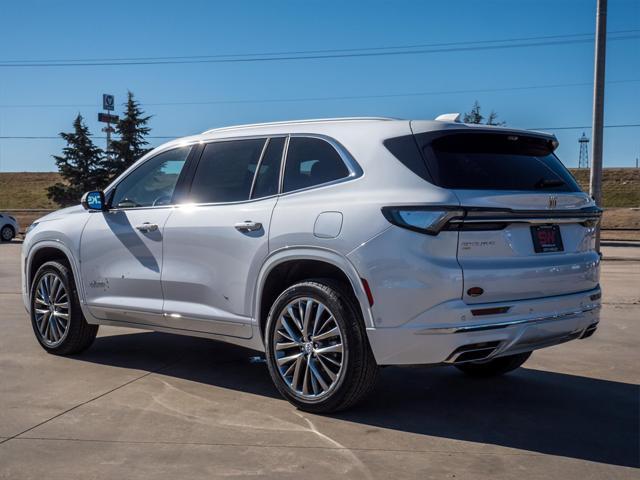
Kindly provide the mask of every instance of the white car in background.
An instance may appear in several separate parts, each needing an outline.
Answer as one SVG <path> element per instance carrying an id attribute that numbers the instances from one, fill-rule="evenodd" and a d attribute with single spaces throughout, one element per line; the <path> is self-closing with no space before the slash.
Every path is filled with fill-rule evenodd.
<path id="1" fill-rule="evenodd" d="M 53 213 L 33 223 L 23 244 L 23 295 L 37 341 L 50 353 L 69 356 L 91 346 L 100 324 L 135 327 L 215 339 L 265 352 L 268 370 L 280 394 L 299 408 L 316 413 L 347 409 L 372 390 L 378 366 L 410 364 L 454 365 L 471 376 L 499 375 L 518 368 L 537 349 L 592 335 L 597 328 L 600 307 L 599 254 L 594 250 L 596 226 L 602 213 L 553 153 L 558 140 L 545 133 L 458 123 L 456 115 L 447 115 L 430 122 L 372 118 L 314 120 L 222 128 L 167 143 L 151 151 L 103 191 L 86 192 L 81 205 Z"/>
<path id="2" fill-rule="evenodd" d="M 16 219 L 12 216 L 5 213 L 0 212 L 0 241 L 7 242 L 12 240 L 16 236 L 19 231 L 19 225 Z"/>

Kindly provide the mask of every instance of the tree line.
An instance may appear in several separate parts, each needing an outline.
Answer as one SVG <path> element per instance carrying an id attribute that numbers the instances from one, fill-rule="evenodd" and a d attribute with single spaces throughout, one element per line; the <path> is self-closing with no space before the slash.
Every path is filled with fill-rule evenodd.
<path id="1" fill-rule="evenodd" d="M 148 122 L 151 116 L 145 116 L 140 104 L 134 97 L 133 92 L 128 92 L 123 114 L 115 126 L 116 139 L 111 141 L 108 151 L 104 151 L 93 143 L 90 132 L 81 114 L 77 115 L 73 123 L 73 131 L 58 134 L 67 142 L 60 155 L 53 155 L 60 174 L 64 181 L 56 183 L 48 188 L 47 197 L 62 206 L 78 204 L 85 191 L 103 189 L 116 177 L 149 151 L 145 137 L 150 133 Z"/>
<path id="2" fill-rule="evenodd" d="M 58 170 L 64 181 L 56 183 L 48 188 L 48 197 L 60 205 L 65 206 L 77 204 L 86 191 L 103 189 L 116 177 L 149 151 L 145 137 L 151 131 L 147 124 L 151 116 L 146 116 L 132 92 L 128 92 L 124 114 L 116 124 L 115 131 L 119 138 L 110 142 L 109 150 L 105 152 L 93 143 L 90 132 L 81 114 L 78 114 L 73 123 L 73 131 L 68 133 L 63 132 L 59 134 L 67 143 L 61 155 L 54 155 Z M 468 123 L 495 125 L 504 125 L 506 122 L 499 122 L 497 113 L 492 110 L 486 119 L 482 114 L 480 104 L 476 100 L 470 112 L 464 113 L 463 122 Z"/>

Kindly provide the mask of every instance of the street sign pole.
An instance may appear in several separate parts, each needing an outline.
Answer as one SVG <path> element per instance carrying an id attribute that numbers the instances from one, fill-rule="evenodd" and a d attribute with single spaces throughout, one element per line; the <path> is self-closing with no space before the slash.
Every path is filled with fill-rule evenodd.
<path id="1" fill-rule="evenodd" d="M 106 133 L 106 151 L 107 159 L 110 160 L 111 154 L 111 133 L 115 130 L 111 127 L 111 123 L 117 123 L 118 117 L 109 113 L 114 110 L 114 96 L 110 94 L 103 94 L 103 109 L 107 113 L 98 113 L 98 121 L 106 123 L 106 127 L 101 130 Z"/>
<path id="2" fill-rule="evenodd" d="M 593 104 L 592 133 L 592 166 L 590 174 L 590 194 L 598 206 L 602 207 L 602 175 L 603 161 L 602 157 L 603 145 L 603 133 L 604 99 L 606 40 L 606 32 L 607 0 L 597 0 L 595 46 L 594 94 Z M 598 226 L 596 233 L 596 250 L 600 253 L 600 226 Z"/>
<path id="3" fill-rule="evenodd" d="M 113 132 L 113 128 L 111 128 L 111 123 L 117 123 L 118 117 L 109 113 L 113 111 L 115 104 L 115 100 L 114 96 L 107 93 L 102 93 L 102 109 L 108 112 L 100 118 L 100 114 L 98 114 L 98 121 L 102 122 L 106 120 L 107 126 L 101 130 L 107 134 L 107 161 L 111 160 L 111 133 Z"/>

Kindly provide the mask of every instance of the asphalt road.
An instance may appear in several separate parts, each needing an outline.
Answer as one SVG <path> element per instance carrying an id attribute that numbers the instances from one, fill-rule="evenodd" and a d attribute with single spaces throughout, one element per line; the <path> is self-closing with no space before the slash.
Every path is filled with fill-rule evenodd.
<path id="1" fill-rule="evenodd" d="M 0 244 L 0 478 L 79 479 L 145 478 L 152 479 L 239 477 L 293 478 L 460 479 L 639 479 L 640 381 L 640 262 L 605 261 L 603 267 L 604 305 L 600 330 L 591 338 L 536 352 L 524 368 L 499 379 L 470 380 L 453 368 L 386 367 L 370 400 L 350 411 L 329 417 L 301 413 L 280 398 L 270 381 L 265 364 L 250 361 L 255 352 L 207 340 L 102 326 L 94 346 L 82 355 L 66 358 L 47 355 L 36 343 L 19 294 L 19 244 Z"/>

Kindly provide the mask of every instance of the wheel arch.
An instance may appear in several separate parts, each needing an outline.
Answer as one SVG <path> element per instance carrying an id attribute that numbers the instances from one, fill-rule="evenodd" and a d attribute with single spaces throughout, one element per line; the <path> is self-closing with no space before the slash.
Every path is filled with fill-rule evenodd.
<path id="1" fill-rule="evenodd" d="M 253 310 L 258 334 L 262 344 L 264 344 L 264 335 L 269 309 L 273 301 L 286 288 L 297 281 L 307 278 L 318 277 L 327 277 L 342 281 L 348 284 L 359 306 L 366 327 L 373 327 L 373 317 L 366 293 L 359 275 L 352 263 L 344 256 L 332 250 L 311 247 L 294 249 L 286 248 L 272 253 L 263 264 L 256 281 Z"/>
<path id="2" fill-rule="evenodd" d="M 76 290 L 81 300 L 82 305 L 84 298 L 84 292 L 81 287 L 79 267 L 76 262 L 75 258 L 67 246 L 60 242 L 52 241 L 41 241 L 32 246 L 28 254 L 24 272 L 26 291 L 28 295 L 30 291 L 33 279 L 38 269 L 45 263 L 52 260 L 61 260 L 66 262 L 71 268 L 76 286 Z"/>

